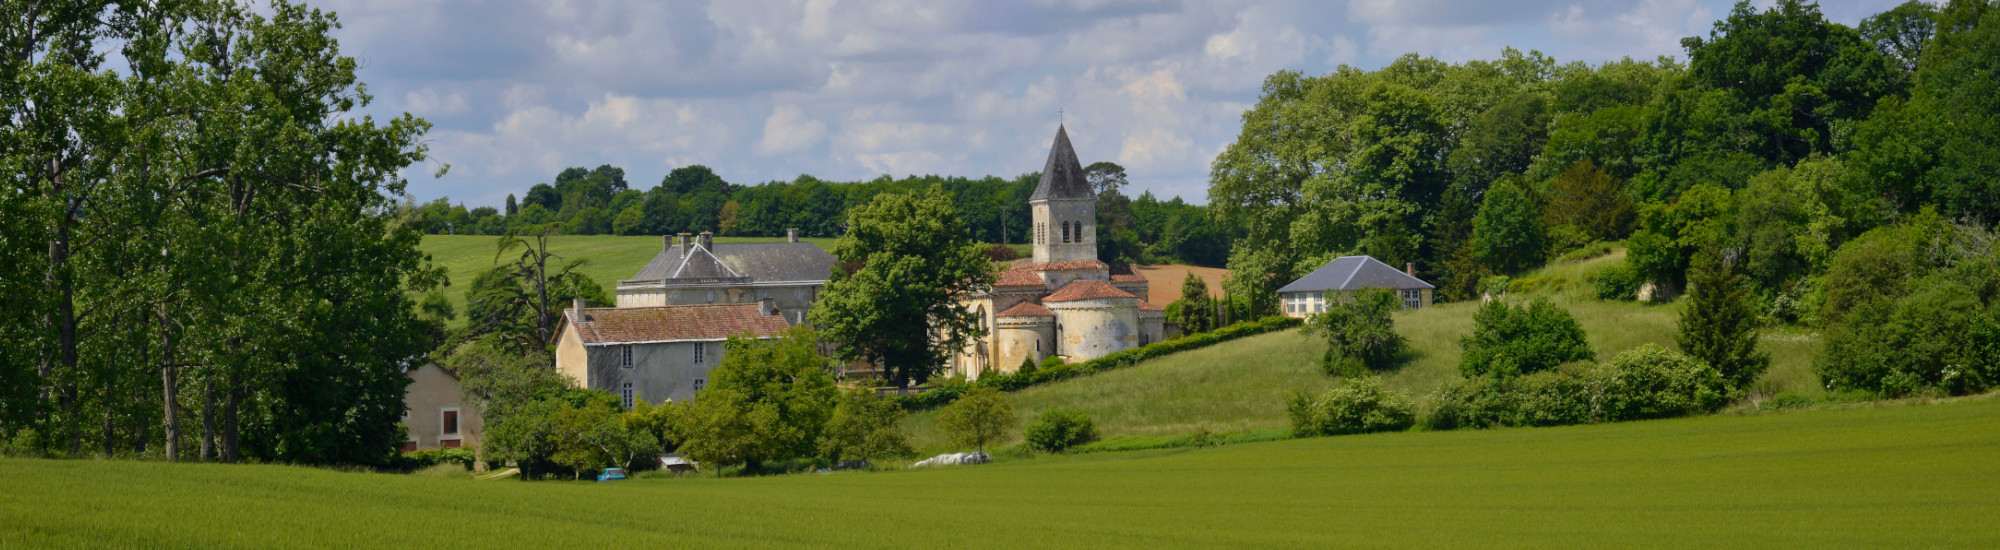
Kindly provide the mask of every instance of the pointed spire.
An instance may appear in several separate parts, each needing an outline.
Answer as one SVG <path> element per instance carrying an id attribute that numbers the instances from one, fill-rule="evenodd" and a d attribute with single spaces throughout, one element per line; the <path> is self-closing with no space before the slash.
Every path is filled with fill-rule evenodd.
<path id="1" fill-rule="evenodd" d="M 1056 199 L 1092 198 L 1091 188 L 1084 176 L 1083 169 L 1066 133 L 1066 128 L 1060 123 L 1038 185 L 1029 201 Z"/>

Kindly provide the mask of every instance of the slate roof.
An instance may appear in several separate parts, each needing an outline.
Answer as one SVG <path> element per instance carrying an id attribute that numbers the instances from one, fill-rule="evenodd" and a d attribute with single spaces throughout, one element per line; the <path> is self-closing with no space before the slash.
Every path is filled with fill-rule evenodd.
<path id="1" fill-rule="evenodd" d="M 1316 292 L 1334 290 L 1350 290 L 1376 288 L 1391 289 L 1434 289 L 1433 285 L 1368 256 L 1343 256 L 1332 261 L 1301 278 L 1279 289 L 1279 293 L 1298 292 Z"/>
<path id="2" fill-rule="evenodd" d="M 765 338 L 776 337 L 790 326 L 780 314 L 763 314 L 760 303 L 743 304 L 692 305 L 616 308 L 584 308 L 582 323 L 575 318 L 576 309 L 564 309 L 566 327 L 576 331 L 586 345 L 684 341 L 719 340 L 734 336 Z"/>
<path id="3" fill-rule="evenodd" d="M 1029 200 L 1033 201 L 1053 199 L 1094 198 L 1094 194 L 1084 175 L 1083 169 L 1063 126 L 1060 124 L 1039 182 Z"/>
<path id="4" fill-rule="evenodd" d="M 1042 303 L 1051 303 L 1118 298 L 1138 298 L 1134 294 L 1117 288 L 1105 281 L 1090 279 L 1073 281 L 1043 298 Z"/>
<path id="5" fill-rule="evenodd" d="M 1051 317 L 1054 315 L 1052 311 L 1042 305 L 1032 302 L 1022 302 L 1004 310 L 996 314 L 996 317 Z"/>
<path id="6" fill-rule="evenodd" d="M 631 278 L 620 282 L 653 282 L 668 279 L 747 278 L 754 282 L 809 281 L 823 282 L 829 278 L 835 260 L 829 253 L 810 243 L 757 243 L 753 244 L 715 244 L 712 252 L 700 246 L 688 246 L 691 258 L 684 258 L 681 247 L 669 246 L 656 255 L 647 265 Z"/>

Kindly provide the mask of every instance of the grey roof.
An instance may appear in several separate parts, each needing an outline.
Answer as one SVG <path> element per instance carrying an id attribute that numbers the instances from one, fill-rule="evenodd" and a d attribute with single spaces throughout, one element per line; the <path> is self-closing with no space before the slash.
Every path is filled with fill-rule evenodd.
<path id="1" fill-rule="evenodd" d="M 1379 288 L 1390 289 L 1435 289 L 1433 285 L 1386 264 L 1369 256 L 1343 256 L 1332 261 L 1301 278 L 1279 289 L 1280 293 Z"/>
<path id="2" fill-rule="evenodd" d="M 805 281 L 826 281 L 836 260 L 829 253 L 810 243 L 758 243 L 754 244 L 715 244 L 712 253 L 699 246 L 690 246 L 692 257 L 684 259 L 681 247 L 668 246 L 628 281 L 658 281 L 666 279 L 698 279 L 747 278 L 754 282 Z"/>
<path id="3" fill-rule="evenodd" d="M 1030 199 L 1031 201 L 1055 199 L 1095 198 L 1091 188 L 1084 176 L 1084 171 L 1063 126 L 1059 126 L 1039 182 Z"/>

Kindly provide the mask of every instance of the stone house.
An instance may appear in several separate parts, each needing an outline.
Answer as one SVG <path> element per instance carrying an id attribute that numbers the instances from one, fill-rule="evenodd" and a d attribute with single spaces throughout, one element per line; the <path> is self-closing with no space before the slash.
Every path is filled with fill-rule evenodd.
<path id="1" fill-rule="evenodd" d="M 672 305 L 741 304 L 771 302 L 789 324 L 804 324 L 807 312 L 830 276 L 835 258 L 814 244 L 799 242 L 796 230 L 788 230 L 787 241 L 782 243 L 716 244 L 710 232 L 663 237 L 663 249 L 631 279 L 619 281 L 616 291 L 617 307 L 650 307 Z"/>
<path id="2" fill-rule="evenodd" d="M 1164 333 L 1164 311 L 1146 302 L 1148 281 L 1140 275 L 1110 273 L 1109 266 L 1096 257 L 1096 194 L 1087 181 L 1064 127 L 1059 127 L 1037 186 L 1030 198 L 1032 258 L 1011 262 L 998 274 L 995 284 L 960 304 L 977 315 L 985 334 L 954 355 L 948 368 L 954 373 L 972 380 L 987 372 L 1012 373 L 1025 362 L 1038 362 L 1054 354 L 1076 363 L 1160 340 Z"/>
<path id="3" fill-rule="evenodd" d="M 1414 265 L 1406 265 L 1405 270 L 1398 270 L 1372 257 L 1364 256 L 1340 256 L 1301 278 L 1286 285 L 1278 290 L 1282 311 L 1287 317 L 1304 318 L 1326 310 L 1329 299 L 1340 299 L 1346 294 L 1363 289 L 1387 289 L 1396 293 L 1406 309 L 1416 309 L 1429 306 L 1432 302 L 1434 286 L 1414 276 Z"/>
<path id="4" fill-rule="evenodd" d="M 744 304 L 680 305 L 603 308 L 586 308 L 579 300 L 567 311 L 556 338 L 556 370 L 582 388 L 610 391 L 628 408 L 640 400 L 655 402 L 690 399 L 705 386 L 710 371 L 719 365 L 725 351 L 724 342 L 731 337 L 766 339 L 779 337 L 790 325 L 771 300 Z"/>
<path id="5" fill-rule="evenodd" d="M 463 398 L 461 384 L 454 373 L 435 364 L 426 364 L 406 373 L 411 381 L 406 388 L 404 422 L 407 432 L 407 439 L 402 447 L 404 451 L 438 448 L 478 447 L 483 430 L 483 421 L 476 404 Z"/>

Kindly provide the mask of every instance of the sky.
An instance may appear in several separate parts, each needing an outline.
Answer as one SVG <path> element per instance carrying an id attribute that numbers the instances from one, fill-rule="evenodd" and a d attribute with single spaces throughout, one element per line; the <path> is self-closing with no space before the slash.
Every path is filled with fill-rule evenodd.
<path id="1" fill-rule="evenodd" d="M 435 124 L 426 140 L 432 159 L 407 171 L 412 197 L 493 206 L 570 166 L 620 165 L 634 188 L 649 189 L 674 167 L 701 163 L 739 185 L 794 178 L 802 174 L 841 181 L 921 174 L 1010 177 L 1039 170 L 1060 120 L 1085 163 L 1108 159 L 1126 167 L 1134 189 L 1205 203 L 1209 162 L 1238 134 L 1242 112 L 1256 102 L 1263 77 L 1285 68 L 1319 75 L 1344 64 L 1372 70 L 1410 52 L 1452 61 L 1496 57 L 1503 47 L 1539 50 L 1562 62 L 1681 56 L 1680 37 L 1705 34 L 1733 3 L 1728 0 L 1215 0 L 715 0 L 322 0 L 314 5 L 338 13 L 344 25 L 337 35 L 376 101 L 365 112 L 380 118 L 410 112 Z M 1822 7 L 1830 19 L 1852 25 L 1898 0 L 1828 0 Z"/>

